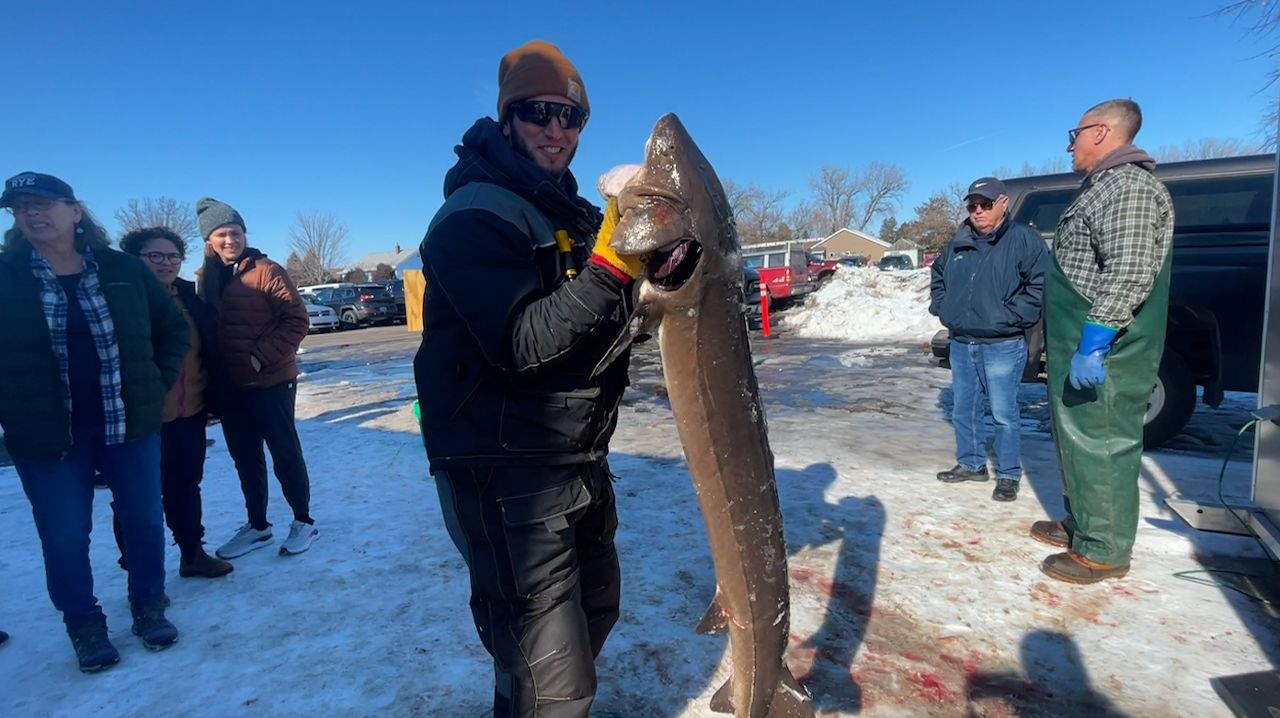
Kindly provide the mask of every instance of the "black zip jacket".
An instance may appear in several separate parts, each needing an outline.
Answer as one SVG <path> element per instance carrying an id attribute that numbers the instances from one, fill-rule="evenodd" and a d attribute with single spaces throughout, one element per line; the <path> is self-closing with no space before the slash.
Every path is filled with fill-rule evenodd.
<path id="1" fill-rule="evenodd" d="M 577 195 L 577 183 L 569 172 L 559 181 L 513 150 L 495 122 L 486 118 L 473 125 L 456 151 L 460 159 L 445 177 L 445 203 L 433 220 L 420 248 L 426 280 L 423 339 L 414 363 L 424 439 L 432 471 L 491 465 L 550 465 L 580 463 L 603 457 L 616 424 L 617 408 L 627 381 L 628 356 L 624 355 L 596 378 L 590 375 L 627 323 L 630 289 L 609 272 L 587 261 L 601 218 L 599 210 Z M 569 252 L 558 249 L 555 234 L 563 231 L 574 242 Z"/>
<path id="2" fill-rule="evenodd" d="M 967 220 L 963 222 L 945 249 L 932 263 L 931 301 L 928 311 L 937 316 L 956 341 L 980 343 L 1012 339 L 1023 335 L 1026 330 L 1036 325 L 1041 316 L 1045 269 L 1048 256 L 1046 243 L 1036 230 L 1006 217 L 991 238 L 980 238 Z M 991 246 L 981 247 L 982 242 L 989 242 Z"/>

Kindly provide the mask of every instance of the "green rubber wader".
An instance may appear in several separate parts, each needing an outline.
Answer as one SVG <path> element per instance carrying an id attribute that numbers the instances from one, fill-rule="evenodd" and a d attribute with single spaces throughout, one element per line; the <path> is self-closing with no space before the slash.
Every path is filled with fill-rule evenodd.
<path id="1" fill-rule="evenodd" d="M 1063 522 L 1073 534 L 1072 550 L 1094 562 L 1119 565 L 1128 565 L 1136 535 L 1139 510 L 1138 480 L 1141 463 L 1144 419 L 1163 352 L 1168 308 L 1168 293 L 1172 256 L 1169 252 L 1147 299 L 1134 313 L 1134 323 L 1119 333 L 1105 361 L 1106 382 L 1097 387 L 1076 391 L 1069 383 L 1070 361 L 1077 348 L 1092 302 L 1077 291 L 1055 260 L 1047 273 L 1044 299 L 1048 385 L 1054 437 L 1062 472 L 1068 517 Z"/>

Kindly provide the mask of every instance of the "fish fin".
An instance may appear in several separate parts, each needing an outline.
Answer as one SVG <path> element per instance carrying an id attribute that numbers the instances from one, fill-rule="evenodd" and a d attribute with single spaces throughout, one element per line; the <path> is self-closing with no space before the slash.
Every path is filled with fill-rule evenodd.
<path id="1" fill-rule="evenodd" d="M 715 692 L 710 702 L 710 708 L 713 712 L 731 714 L 735 712 L 732 693 L 733 679 L 732 674 L 729 679 Z"/>
<path id="2" fill-rule="evenodd" d="M 721 635 L 728 632 L 728 621 L 719 601 L 720 594 L 718 590 L 716 595 L 712 600 L 704 615 L 699 621 L 695 628 L 696 633 L 702 635 Z"/>
<path id="3" fill-rule="evenodd" d="M 624 352 L 630 347 L 632 343 L 652 333 L 659 319 L 648 314 L 648 305 L 640 303 L 605 355 L 595 367 L 591 373 L 591 378 L 595 378 L 603 372 Z"/>
<path id="4" fill-rule="evenodd" d="M 799 684 L 785 664 L 782 669 L 780 685 L 775 689 L 768 714 L 772 718 L 812 718 L 815 714 L 810 695 L 806 689 Z"/>

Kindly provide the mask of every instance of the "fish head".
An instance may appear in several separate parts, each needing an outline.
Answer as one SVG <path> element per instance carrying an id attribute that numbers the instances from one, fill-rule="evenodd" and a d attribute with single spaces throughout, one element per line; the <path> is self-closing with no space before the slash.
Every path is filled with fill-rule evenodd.
<path id="1" fill-rule="evenodd" d="M 640 301 L 676 306 L 696 301 L 710 285 L 730 285 L 739 295 L 743 277 L 741 252 L 732 211 L 716 173 L 675 114 L 667 114 L 659 119 L 646 145 L 644 165 L 617 195 L 621 217 L 610 244 L 618 253 L 647 256 Z"/>

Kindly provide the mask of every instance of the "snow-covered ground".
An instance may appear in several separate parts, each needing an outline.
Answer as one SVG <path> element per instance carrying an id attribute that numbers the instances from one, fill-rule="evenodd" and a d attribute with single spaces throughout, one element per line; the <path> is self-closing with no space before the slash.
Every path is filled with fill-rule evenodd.
<path id="1" fill-rule="evenodd" d="M 1223 437 L 1242 422 L 1249 395 L 1196 420 L 1207 438 L 1144 459 L 1141 520 L 1132 574 L 1122 580 L 1084 588 L 1055 583 L 1036 568 L 1049 549 L 1026 536 L 1031 521 L 1061 513 L 1057 465 L 1042 411 L 1043 387 L 1024 386 L 1026 486 L 1015 504 L 992 503 L 989 484 L 943 485 L 933 475 L 952 462 L 949 375 L 926 362 L 926 323 L 907 341 L 891 327 L 865 325 L 848 331 L 897 339 L 875 343 L 800 337 L 828 317 L 875 317 L 876 296 L 910 293 L 911 274 L 872 273 L 863 303 L 836 311 L 825 305 L 840 285 L 834 284 L 811 306 L 784 314 L 783 333 L 754 347 L 789 540 L 793 617 L 789 662 L 827 716 L 1230 715 L 1210 686 L 1209 678 L 1272 668 L 1280 657 L 1275 618 L 1238 593 L 1179 579 L 1172 574 L 1219 562 L 1247 573 L 1274 570 L 1249 539 L 1192 532 L 1162 504 L 1171 493 L 1214 496 Z M 179 579 L 176 548 L 169 551 L 171 617 L 183 633 L 178 646 L 151 654 L 130 634 L 124 575 L 116 566 L 106 495 L 98 494 L 92 555 L 98 589 L 123 662 L 103 675 L 82 676 L 48 597 L 30 510 L 12 467 L 0 469 L 0 625 L 15 636 L 0 651 L 0 716 L 485 716 L 491 693 L 491 665 L 470 624 L 465 568 L 446 535 L 412 414 L 411 337 L 351 346 L 308 344 L 299 399 L 300 430 L 310 469 L 320 539 L 308 554 L 285 558 L 268 549 L 241 558 L 225 580 Z M 714 580 L 706 539 L 662 384 L 653 343 L 637 349 L 611 460 L 616 474 L 624 587 L 621 619 L 599 660 L 599 710 L 630 717 L 707 717 L 709 697 L 727 676 L 727 641 L 692 633 L 713 592 Z M 242 498 L 218 429 L 203 488 L 208 541 L 219 544 L 243 521 Z M 1227 496 L 1248 494 L 1247 447 L 1227 470 Z M 273 480 L 270 515 L 281 533 L 290 516 Z"/>
<path id="2" fill-rule="evenodd" d="M 806 299 L 805 310 L 785 317 L 783 324 L 798 336 L 812 338 L 843 339 L 851 342 L 926 341 L 943 326 L 928 311 L 931 270 L 927 268 L 905 271 L 882 271 L 875 267 L 841 267 L 818 291 Z"/>

